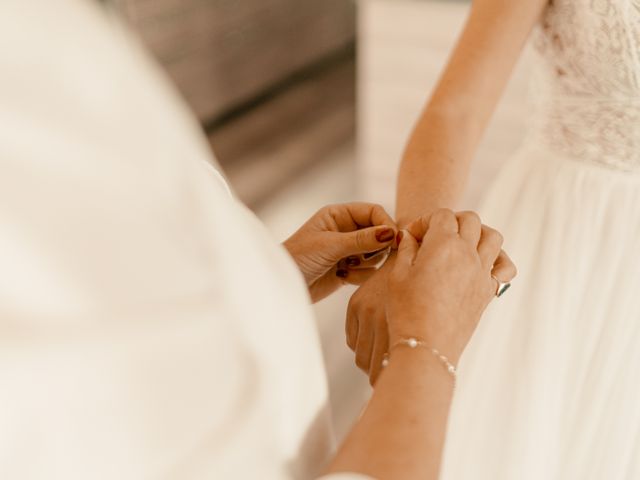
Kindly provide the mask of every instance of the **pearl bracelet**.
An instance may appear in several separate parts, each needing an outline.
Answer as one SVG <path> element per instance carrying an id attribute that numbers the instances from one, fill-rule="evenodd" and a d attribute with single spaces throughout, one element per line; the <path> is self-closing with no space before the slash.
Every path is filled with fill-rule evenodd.
<path id="1" fill-rule="evenodd" d="M 457 370 L 456 366 L 452 364 L 446 356 L 440 353 L 437 349 L 429 347 L 427 344 L 415 338 L 411 337 L 409 338 L 400 339 L 391 346 L 390 351 L 397 346 L 405 345 L 412 349 L 420 347 L 428 349 L 444 366 L 449 374 L 454 378 L 454 383 L 457 378 Z M 387 366 L 389 361 L 386 357 L 383 362 L 383 366 Z"/>

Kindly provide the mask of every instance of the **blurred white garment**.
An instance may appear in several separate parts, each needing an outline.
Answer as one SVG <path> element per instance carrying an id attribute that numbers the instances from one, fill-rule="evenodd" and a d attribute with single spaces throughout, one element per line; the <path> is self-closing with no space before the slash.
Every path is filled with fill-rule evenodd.
<path id="1" fill-rule="evenodd" d="M 538 113 L 525 146 L 498 176 L 481 211 L 484 221 L 502 231 L 506 239 L 505 249 L 511 254 L 520 271 L 512 289 L 487 313 L 462 359 L 458 387 L 451 415 L 442 474 L 442 480 L 630 480 L 640 478 L 640 11 L 637 0 L 555 0 L 548 8 L 534 36 L 537 58 L 535 62 Z"/>
<path id="2" fill-rule="evenodd" d="M 156 68 L 123 30 L 106 19 L 95 3 L 82 0 L 3 0 L 0 4 L 0 479 L 310 479 L 321 470 L 332 450 L 324 369 L 305 285 L 286 252 L 269 237 L 251 213 L 233 199 L 220 175 L 209 165 L 210 153 L 197 125 Z"/>

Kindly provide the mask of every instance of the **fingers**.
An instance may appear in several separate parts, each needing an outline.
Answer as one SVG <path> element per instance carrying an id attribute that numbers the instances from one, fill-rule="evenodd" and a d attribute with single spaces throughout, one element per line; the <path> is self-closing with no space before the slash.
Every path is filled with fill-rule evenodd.
<path id="1" fill-rule="evenodd" d="M 475 247 L 478 245 L 481 235 L 482 223 L 480 217 L 474 212 L 467 211 L 456 214 L 456 216 L 458 221 L 460 237 Z"/>
<path id="2" fill-rule="evenodd" d="M 317 280 L 309 287 L 313 303 L 315 303 L 327 297 L 344 285 L 353 285 L 358 286 L 363 284 L 377 272 L 378 268 L 352 268 L 342 259 L 338 264 Z"/>
<path id="3" fill-rule="evenodd" d="M 351 350 L 355 352 L 358 334 L 359 323 L 357 314 L 351 304 L 348 307 L 345 327 L 346 341 L 348 346 Z"/>
<path id="4" fill-rule="evenodd" d="M 430 219 L 430 215 L 423 215 L 418 218 L 411 223 L 407 228 L 407 229 L 415 239 L 416 238 L 420 242 L 428 230 L 429 226 Z"/>
<path id="5" fill-rule="evenodd" d="M 382 370 L 383 361 L 389 350 L 389 337 L 386 322 L 381 322 L 376 324 L 375 335 L 369 372 L 370 384 L 374 386 Z"/>
<path id="6" fill-rule="evenodd" d="M 454 213 L 448 209 L 438 209 L 431 215 L 429 223 L 429 228 L 428 232 L 451 234 L 458 233 L 459 229 L 458 221 Z"/>
<path id="7" fill-rule="evenodd" d="M 515 265 L 508 255 L 502 250 L 501 250 L 492 270 L 492 275 L 496 278 L 501 282 L 506 283 L 510 282 L 516 277 L 517 273 L 517 269 Z"/>
<path id="8" fill-rule="evenodd" d="M 504 240 L 502 235 L 498 231 L 484 225 L 482 227 L 480 240 L 478 244 L 477 250 L 483 266 L 488 270 L 491 270 L 495 263 L 501 251 Z"/>
<path id="9" fill-rule="evenodd" d="M 365 372 L 368 373 L 371 365 L 371 361 L 375 336 L 371 318 L 359 320 L 358 330 L 358 334 L 355 346 L 355 362 L 358 367 Z"/>
<path id="10" fill-rule="evenodd" d="M 376 204 L 360 202 L 353 203 L 333 205 L 325 207 L 324 211 L 332 218 L 335 224 L 335 231 L 342 232 L 354 231 L 363 228 L 374 226 L 386 226 L 395 229 L 396 225 L 395 222 L 382 206 Z"/>
<path id="11" fill-rule="evenodd" d="M 407 231 L 404 230 L 399 233 L 400 240 L 396 260 L 394 267 L 394 272 L 402 272 L 408 270 L 414 263 L 419 247 L 415 238 Z"/>
<path id="12" fill-rule="evenodd" d="M 376 337 L 381 325 L 386 325 L 385 297 L 387 281 L 387 273 L 379 271 L 352 295 L 349 301 L 347 312 L 346 333 L 348 346 L 356 353 L 356 365 L 368 373 L 373 357 L 377 359 L 381 354 L 376 350 L 385 346 L 376 343 Z"/>
<path id="13" fill-rule="evenodd" d="M 427 233 L 432 226 L 435 231 L 443 233 L 458 233 L 459 230 L 458 219 L 454 213 L 448 209 L 439 209 L 428 215 L 423 215 L 413 221 L 406 229 L 419 241 L 421 241 Z M 464 217 L 470 217 L 471 212 L 463 212 Z"/>
<path id="14" fill-rule="evenodd" d="M 332 237 L 330 240 L 332 247 L 332 254 L 336 257 L 335 261 L 341 258 L 377 251 L 393 245 L 396 233 L 394 229 L 390 227 L 382 226 L 380 227 L 370 227 L 346 233 L 331 233 Z"/>

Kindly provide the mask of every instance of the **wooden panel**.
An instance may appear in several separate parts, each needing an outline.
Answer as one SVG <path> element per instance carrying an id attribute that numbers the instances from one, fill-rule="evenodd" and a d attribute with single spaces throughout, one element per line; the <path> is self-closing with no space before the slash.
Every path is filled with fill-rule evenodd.
<path id="1" fill-rule="evenodd" d="M 354 36 L 354 6 L 351 0 L 117 0 L 117 5 L 153 52 L 165 66 L 201 120 L 210 120 L 235 105 L 255 95 L 299 69 L 351 43 Z"/>

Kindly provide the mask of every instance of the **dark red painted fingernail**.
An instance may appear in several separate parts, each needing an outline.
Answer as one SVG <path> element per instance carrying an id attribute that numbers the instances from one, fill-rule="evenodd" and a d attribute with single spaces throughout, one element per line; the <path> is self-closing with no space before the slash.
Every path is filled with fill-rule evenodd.
<path id="1" fill-rule="evenodd" d="M 396 240 L 397 244 L 399 245 L 401 242 L 403 237 L 403 233 L 404 232 L 400 231 L 397 233 Z"/>
<path id="2" fill-rule="evenodd" d="M 347 265 L 351 267 L 355 267 L 360 265 L 361 263 L 360 259 L 357 257 L 352 257 L 354 256 L 350 257 L 347 257 L 346 262 Z"/>
<path id="3" fill-rule="evenodd" d="M 342 269 L 338 269 L 336 272 L 336 276 L 342 278 L 346 278 L 348 274 L 347 270 Z"/>
<path id="4" fill-rule="evenodd" d="M 394 239 L 394 232 L 392 228 L 387 228 L 376 232 L 376 239 L 381 243 L 385 243 Z"/>

